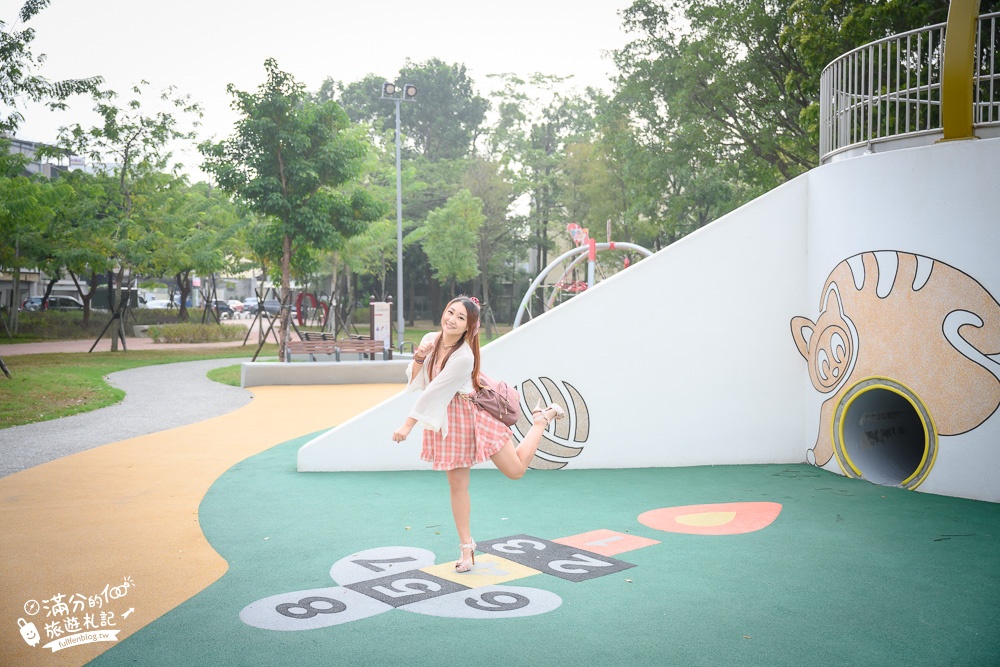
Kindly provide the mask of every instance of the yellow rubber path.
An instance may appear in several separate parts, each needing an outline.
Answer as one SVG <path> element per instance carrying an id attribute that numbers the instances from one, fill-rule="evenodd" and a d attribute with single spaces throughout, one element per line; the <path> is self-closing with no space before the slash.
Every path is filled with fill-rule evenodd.
<path id="1" fill-rule="evenodd" d="M 360 385 L 255 387 L 251 404 L 217 418 L 84 451 L 0 479 L 0 536 L 2 609 L 0 613 L 0 665 L 82 665 L 114 645 L 106 642 L 75 646 L 53 653 L 41 646 L 53 639 L 45 634 L 45 609 L 30 617 L 24 606 L 33 599 L 41 604 L 57 595 L 95 597 L 107 586 L 121 586 L 127 576 L 134 584 L 128 591 L 129 606 L 136 610 L 126 619 L 116 619 L 119 642 L 220 579 L 229 567 L 204 538 L 198 519 L 198 507 L 211 485 L 234 464 L 280 443 L 339 424 L 401 391 L 400 384 Z M 42 638 L 39 646 L 31 647 L 20 638 L 17 619 L 33 620 Z"/>

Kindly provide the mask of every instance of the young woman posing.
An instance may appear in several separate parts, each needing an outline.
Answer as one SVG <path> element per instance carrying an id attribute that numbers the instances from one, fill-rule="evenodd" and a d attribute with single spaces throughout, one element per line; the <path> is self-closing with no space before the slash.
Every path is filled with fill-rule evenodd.
<path id="1" fill-rule="evenodd" d="M 427 334 L 415 350 L 413 360 L 407 370 L 409 380 L 407 391 L 423 390 L 408 418 L 392 435 L 393 441 L 402 442 L 419 422 L 424 428 L 421 459 L 433 463 L 434 470 L 445 470 L 448 478 L 453 516 L 460 541 L 460 558 L 455 566 L 457 572 L 467 572 L 473 568 L 476 543 L 472 538 L 470 525 L 471 503 L 469 493 L 470 467 L 489 458 L 503 474 L 514 480 L 523 476 L 534 456 L 549 421 L 565 417 L 564 409 L 553 403 L 543 409 L 540 401 L 532 412 L 533 425 L 519 446 L 515 446 L 508 427 L 474 404 L 468 397 L 478 391 L 480 362 L 479 329 L 480 307 L 476 298 L 459 296 L 448 303 L 441 319 L 441 331 Z"/>

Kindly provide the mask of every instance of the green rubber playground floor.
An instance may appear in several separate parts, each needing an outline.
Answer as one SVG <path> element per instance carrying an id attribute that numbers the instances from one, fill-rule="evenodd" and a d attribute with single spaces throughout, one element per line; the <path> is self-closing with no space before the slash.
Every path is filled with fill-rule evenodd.
<path id="1" fill-rule="evenodd" d="M 200 507 L 200 522 L 210 543 L 230 564 L 224 578 L 95 659 L 93 665 L 479 665 L 1000 665 L 1000 505 L 911 492 L 846 478 L 805 465 L 728 466 L 662 469 L 531 471 L 517 483 L 490 469 L 472 471 L 473 533 L 480 544 L 477 571 L 508 576 L 495 589 L 479 588 L 485 578 L 421 579 L 427 553 L 447 573 L 458 554 L 444 474 L 430 472 L 296 473 L 294 454 L 305 438 L 278 445 L 233 467 L 213 485 Z M 527 569 L 524 564 L 553 553 L 549 571 Z M 507 560 L 491 561 L 481 546 L 491 541 Z M 781 511 L 767 524 L 757 511 L 777 503 Z M 637 518 L 655 509 L 660 529 Z M 579 544 L 595 544 L 596 553 L 580 555 Z M 627 549 L 608 557 L 611 544 Z"/>

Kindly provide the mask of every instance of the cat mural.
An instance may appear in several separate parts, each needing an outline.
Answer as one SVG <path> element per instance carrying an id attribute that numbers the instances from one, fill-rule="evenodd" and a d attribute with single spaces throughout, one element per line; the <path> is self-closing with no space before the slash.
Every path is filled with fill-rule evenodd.
<path id="1" fill-rule="evenodd" d="M 816 391 L 833 395 L 822 404 L 817 441 L 807 457 L 816 465 L 826 465 L 834 453 L 834 415 L 849 390 L 867 378 L 888 378 L 911 390 L 930 414 L 937 435 L 957 435 L 975 429 L 994 413 L 1000 403 L 1000 363 L 988 356 L 1000 353 L 1000 305 L 978 281 L 948 264 L 923 256 L 891 250 L 858 254 L 839 263 L 829 276 L 822 291 L 819 316 L 815 322 L 805 317 L 793 317 L 790 330 L 799 351 L 808 363 L 809 376 Z"/>

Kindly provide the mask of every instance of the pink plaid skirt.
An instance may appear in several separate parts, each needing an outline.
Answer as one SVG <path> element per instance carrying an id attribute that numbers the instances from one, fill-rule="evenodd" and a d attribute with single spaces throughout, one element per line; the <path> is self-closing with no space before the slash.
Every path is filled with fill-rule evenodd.
<path id="1" fill-rule="evenodd" d="M 457 393 L 447 406 L 448 432 L 447 437 L 442 437 L 441 432 L 424 429 L 423 434 L 421 460 L 431 462 L 434 470 L 446 470 L 469 467 L 485 461 L 500 450 L 512 437 L 510 428 Z"/>

